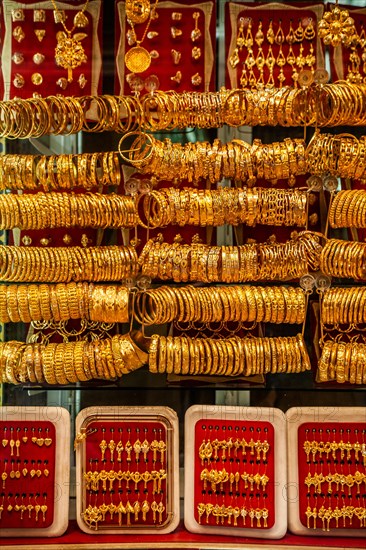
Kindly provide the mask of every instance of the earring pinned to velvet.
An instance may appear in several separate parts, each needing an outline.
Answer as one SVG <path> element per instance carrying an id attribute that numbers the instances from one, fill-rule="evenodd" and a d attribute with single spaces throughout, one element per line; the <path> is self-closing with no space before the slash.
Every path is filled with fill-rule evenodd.
<path id="1" fill-rule="evenodd" d="M 198 27 L 198 20 L 200 16 L 200 13 L 198 12 L 194 12 L 193 14 L 193 18 L 195 21 L 195 27 L 192 31 L 191 34 L 191 38 L 192 42 L 195 42 L 201 38 L 202 34 L 201 30 Z"/>

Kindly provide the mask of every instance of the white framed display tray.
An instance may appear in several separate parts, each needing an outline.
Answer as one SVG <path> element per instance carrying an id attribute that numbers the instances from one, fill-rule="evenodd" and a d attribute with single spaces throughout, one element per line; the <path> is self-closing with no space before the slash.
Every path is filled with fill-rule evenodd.
<path id="1" fill-rule="evenodd" d="M 195 533 L 200 533 L 276 539 L 284 536 L 287 529 L 286 478 L 286 427 L 285 416 L 280 410 L 272 408 L 215 406 L 216 405 L 194 405 L 187 410 L 185 418 L 185 446 L 184 521 L 186 529 Z"/>
<path id="2" fill-rule="evenodd" d="M 81 530 L 89 534 L 110 534 L 129 533 L 148 534 L 169 533 L 177 527 L 179 522 L 179 462 L 178 419 L 176 413 L 168 407 L 122 407 L 90 407 L 81 411 L 76 418 L 76 465 L 77 499 L 76 503 L 77 521 Z"/>
<path id="3" fill-rule="evenodd" d="M 49 407 L 5 406 L 0 408 L 0 431 L 2 442 L 0 449 L 1 479 L 1 498 L 0 505 L 2 509 L 0 524 L 0 537 L 57 537 L 62 535 L 68 527 L 70 459 L 70 416 L 68 411 L 61 407 Z"/>
<path id="4" fill-rule="evenodd" d="M 366 537 L 364 509 L 364 497 L 366 486 L 366 407 L 295 407 L 288 410 L 286 414 L 288 430 L 288 502 L 289 528 L 292 533 L 299 535 L 328 536 L 341 537 L 345 536 Z"/>

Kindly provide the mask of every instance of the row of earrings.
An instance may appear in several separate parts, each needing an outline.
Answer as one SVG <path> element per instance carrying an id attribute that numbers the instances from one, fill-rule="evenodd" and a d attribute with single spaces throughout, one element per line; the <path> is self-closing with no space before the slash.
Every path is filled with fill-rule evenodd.
<path id="1" fill-rule="evenodd" d="M 4 462 L 4 469 L 1 475 L 2 485 L 2 489 L 5 489 L 7 479 L 20 479 L 23 475 L 23 477 L 27 477 L 29 473 L 30 478 L 38 478 L 42 476 L 48 477 L 50 473 L 49 469 L 47 468 L 48 460 L 24 460 L 23 462 L 19 459 L 17 460 L 13 459 L 9 461 L 6 459 L 2 462 Z M 11 466 L 11 470 L 8 472 L 8 463 L 10 462 Z M 14 466 L 17 465 L 17 469 L 15 471 Z M 41 469 L 42 463 L 45 467 Z"/>
<path id="2" fill-rule="evenodd" d="M 20 512 L 20 520 L 23 520 L 25 511 L 28 511 L 28 518 L 32 520 L 32 514 L 34 511 L 34 521 L 37 522 L 42 516 L 42 521 L 46 522 L 46 514 L 48 510 L 47 499 L 47 493 L 43 493 L 43 504 L 39 504 L 37 499 L 41 497 L 40 493 L 35 494 L 31 493 L 27 496 L 27 493 L 18 493 L 5 495 L 4 493 L 1 493 L 0 514 L 0 522 L 2 518 L 4 510 L 9 513 L 16 512 Z M 6 505 L 5 496 L 7 500 L 7 504 Z M 20 503 L 17 499 L 21 499 Z"/>

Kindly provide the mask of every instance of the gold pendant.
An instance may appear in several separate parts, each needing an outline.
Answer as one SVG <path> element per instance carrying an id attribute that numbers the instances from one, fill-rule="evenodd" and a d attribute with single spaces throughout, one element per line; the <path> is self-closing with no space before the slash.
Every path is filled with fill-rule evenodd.
<path id="1" fill-rule="evenodd" d="M 146 49 L 139 45 L 137 45 L 129 50 L 125 55 L 125 62 L 126 66 L 131 72 L 136 73 L 141 73 L 145 71 L 150 67 L 151 63 L 151 57 L 149 53 Z"/>
<path id="2" fill-rule="evenodd" d="M 128 20 L 133 23 L 138 24 L 143 23 L 147 20 L 150 15 L 150 0 L 126 0 L 126 15 Z"/>
<path id="3" fill-rule="evenodd" d="M 89 24 L 87 16 L 82 12 L 78 12 L 75 16 L 73 22 L 75 26 L 79 28 L 88 26 L 88 22 Z"/>
<path id="4" fill-rule="evenodd" d="M 80 42 L 87 36 L 85 33 L 77 33 L 73 36 L 69 35 L 62 31 L 61 31 L 56 34 L 57 41 L 57 45 L 55 49 L 55 60 L 57 65 L 67 70 L 68 72 L 68 82 L 72 82 L 72 70 L 78 67 L 88 60 L 83 47 Z"/>

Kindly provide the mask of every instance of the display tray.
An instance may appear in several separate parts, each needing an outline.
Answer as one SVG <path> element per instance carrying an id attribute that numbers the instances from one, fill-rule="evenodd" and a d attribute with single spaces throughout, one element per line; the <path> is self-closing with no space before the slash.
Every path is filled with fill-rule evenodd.
<path id="1" fill-rule="evenodd" d="M 185 422 L 185 527 L 192 532 L 248 536 L 263 538 L 280 538 L 285 534 L 287 526 L 287 514 L 286 503 L 283 495 L 286 488 L 286 458 L 283 452 L 286 442 L 286 426 L 284 414 L 279 409 L 254 407 L 231 407 L 207 405 L 196 405 L 187 410 Z M 187 472 L 192 472 L 191 476 L 187 476 Z"/>
<path id="2" fill-rule="evenodd" d="M 79 526 L 85 533 L 93 534 L 97 532 L 112 533 L 138 532 L 147 533 L 158 532 L 167 533 L 175 529 L 179 521 L 178 421 L 176 413 L 167 407 L 91 407 L 81 411 L 77 417 L 76 426 L 77 518 Z"/>
<path id="3" fill-rule="evenodd" d="M 331 537 L 340 535 L 354 537 L 361 536 L 366 537 L 366 532 L 364 523 L 366 448 L 366 407 L 296 407 L 288 410 L 286 416 L 288 423 L 288 484 L 289 528 L 294 534 Z"/>
<path id="4" fill-rule="evenodd" d="M 1 473 L 0 508 L 0 537 L 6 536 L 27 537 L 40 535 L 45 537 L 58 536 L 65 532 L 68 522 L 69 479 L 70 463 L 70 417 L 68 411 L 61 407 L 19 407 L 5 406 L 0 409 L 0 434 L 1 439 L 0 454 Z"/>
<path id="5" fill-rule="evenodd" d="M 129 534 L 119 535 L 101 535 L 97 533 L 95 536 L 88 535 L 80 531 L 77 526 L 76 521 L 71 521 L 67 531 L 62 537 L 49 539 L 37 538 L 30 538 L 25 546 L 21 539 L 1 538 L 1 550 L 38 550 L 42 548 L 52 550 L 86 550 L 92 548 L 96 548 L 105 550 L 163 549 L 211 550 L 209 549 L 228 550 L 247 549 L 254 550 L 261 548 L 283 548 L 307 550 L 314 550 L 314 548 L 320 548 L 324 550 L 338 549 L 347 550 L 364 550 L 364 538 L 354 538 L 350 539 L 339 537 L 328 540 L 323 537 L 314 537 L 296 536 L 288 533 L 280 540 L 264 540 L 239 537 L 233 537 L 204 534 L 194 534 L 187 531 L 182 524 L 172 533 L 165 535 L 158 534 L 154 535 Z"/>

